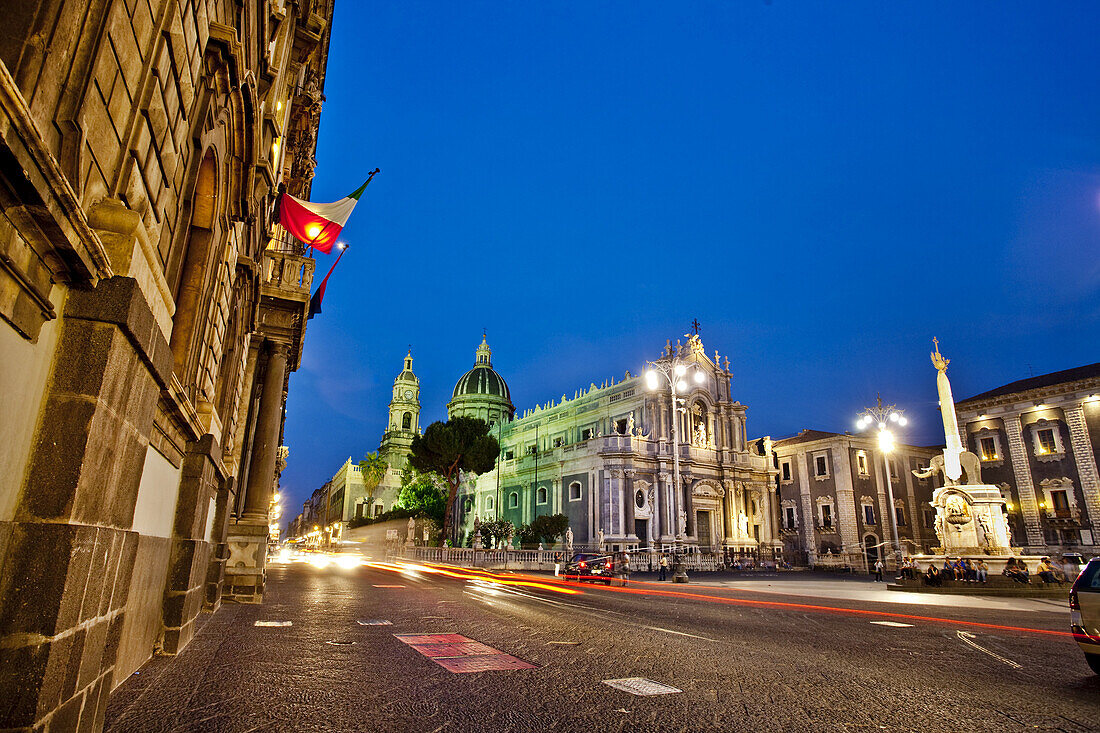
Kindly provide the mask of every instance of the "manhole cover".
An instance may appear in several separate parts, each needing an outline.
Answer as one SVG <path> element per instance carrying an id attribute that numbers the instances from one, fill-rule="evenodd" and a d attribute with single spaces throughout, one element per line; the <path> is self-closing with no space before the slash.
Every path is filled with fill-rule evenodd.
<path id="1" fill-rule="evenodd" d="M 287 627 L 292 626 L 292 621 L 264 621 L 258 620 L 254 622 L 254 626 L 259 627 Z"/>
<path id="2" fill-rule="evenodd" d="M 613 688 L 625 691 L 637 696 L 650 696 L 683 692 L 680 689 L 644 678 L 625 678 L 621 679 L 603 680 L 603 683 Z"/>
<path id="3" fill-rule="evenodd" d="M 357 624 L 364 626 L 388 626 L 392 625 L 392 621 L 386 620 L 369 619 L 365 620 L 357 620 Z"/>
<path id="4" fill-rule="evenodd" d="M 348 645 L 355 645 L 356 643 L 355 641 L 345 640 L 329 640 L 324 643 L 331 645 L 343 646 Z"/>
<path id="5" fill-rule="evenodd" d="M 492 655 L 458 657 L 436 658 L 432 660 L 452 673 L 460 673 L 505 670 L 534 669 L 538 666 L 506 654 L 497 653 Z"/>
<path id="6" fill-rule="evenodd" d="M 415 649 L 424 655 L 433 658 L 501 654 L 498 650 L 476 641 L 468 641 L 468 642 L 448 644 L 420 644 L 414 645 Z"/>

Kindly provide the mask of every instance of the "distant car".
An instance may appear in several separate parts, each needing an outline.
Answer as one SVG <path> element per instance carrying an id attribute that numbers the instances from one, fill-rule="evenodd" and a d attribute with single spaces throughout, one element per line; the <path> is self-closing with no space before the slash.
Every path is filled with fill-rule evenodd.
<path id="1" fill-rule="evenodd" d="M 1100 674 L 1100 558 L 1093 558 L 1085 566 L 1070 590 L 1071 630 L 1074 638 L 1078 643 L 1085 656 L 1086 662 L 1095 673 Z"/>
<path id="2" fill-rule="evenodd" d="M 585 582 L 601 582 L 610 585 L 618 579 L 615 559 L 612 555 L 598 554 L 578 553 L 566 564 L 561 572 L 561 577 L 567 580 L 575 580 Z"/>

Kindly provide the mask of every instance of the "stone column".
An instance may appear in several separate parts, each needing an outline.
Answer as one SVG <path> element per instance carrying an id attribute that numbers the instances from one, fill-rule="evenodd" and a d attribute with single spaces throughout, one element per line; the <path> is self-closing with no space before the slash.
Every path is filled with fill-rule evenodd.
<path id="1" fill-rule="evenodd" d="M 626 536 L 635 535 L 636 527 L 635 517 L 634 484 L 634 480 L 636 476 L 636 470 L 624 470 L 625 481 L 623 481 L 622 498 L 625 516 L 624 517 L 625 524 L 623 534 Z M 639 540 L 644 540 L 644 538 L 639 538 Z"/>
<path id="2" fill-rule="evenodd" d="M 856 513 L 856 501 L 850 455 L 850 444 L 838 449 L 834 469 L 834 482 L 837 500 L 835 521 L 840 534 L 842 552 L 850 556 L 855 554 L 857 563 L 861 552 Z"/>
<path id="3" fill-rule="evenodd" d="M 1004 422 L 1009 444 L 1008 448 L 1012 462 L 1013 473 L 1015 478 L 1021 513 L 1024 522 L 1028 545 L 1039 546 L 1045 545 L 1045 539 L 1043 535 L 1027 451 L 1027 447 L 1023 438 L 1021 421 L 1018 414 L 1004 418 Z"/>
<path id="4" fill-rule="evenodd" d="M 908 502 L 911 533 L 915 542 L 919 545 L 923 544 L 922 534 L 923 512 L 916 499 L 914 479 L 910 466 L 909 456 L 904 456 L 904 462 L 899 468 L 905 481 Z"/>
<path id="5" fill-rule="evenodd" d="M 807 455 L 803 450 L 795 453 L 802 504 L 803 516 L 803 543 L 810 563 L 816 562 L 817 552 L 815 528 L 816 519 L 810 489 L 807 464 Z"/>
<path id="6" fill-rule="evenodd" d="M 226 541 L 228 553 L 225 566 L 225 588 L 223 597 L 246 603 L 258 603 L 262 601 L 268 536 L 268 511 L 275 480 L 288 349 L 287 345 L 269 341 L 266 368 L 261 388 L 244 502 L 241 518 L 228 529 Z M 327 520 L 327 502 L 321 515 Z"/>
<path id="7" fill-rule="evenodd" d="M 282 343 L 270 342 L 258 413 L 252 460 L 250 464 L 242 521 L 262 521 L 266 528 L 269 506 L 273 489 L 283 405 L 283 389 L 286 373 L 288 346 Z"/>
<path id="8" fill-rule="evenodd" d="M 658 494 L 661 498 L 660 507 L 662 522 L 662 537 L 674 540 L 678 527 L 678 521 L 675 509 L 674 489 L 672 485 L 671 473 L 666 471 L 659 474 Z"/>
<path id="9" fill-rule="evenodd" d="M 1100 530 L 1100 476 L 1098 476 L 1097 464 L 1088 433 L 1083 406 L 1079 404 L 1063 410 L 1070 434 L 1070 443 L 1078 470 L 1083 495 L 1093 536 L 1093 543 L 1097 543 Z"/>

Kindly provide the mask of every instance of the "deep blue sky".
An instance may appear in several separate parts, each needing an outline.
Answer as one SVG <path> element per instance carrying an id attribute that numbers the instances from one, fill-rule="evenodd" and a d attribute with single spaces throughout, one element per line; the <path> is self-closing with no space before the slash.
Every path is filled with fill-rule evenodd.
<path id="1" fill-rule="evenodd" d="M 930 352 L 932 335 L 939 337 L 958 400 L 1018 378 L 1100 361 L 1100 52 L 1098 3 L 668 2 L 340 2 L 336 9 L 312 199 L 331 202 L 357 187 L 371 168 L 382 167 L 344 232 L 351 248 L 330 281 L 322 315 L 309 322 L 302 367 L 291 379 L 285 438 L 291 452 L 283 480 L 289 515 L 347 459 L 376 449 L 386 421 L 391 385 L 410 342 L 422 388 L 422 425 L 441 418 L 457 377 L 472 366 L 483 327 L 519 410 L 639 367 L 699 318 L 704 345 L 731 356 L 735 397 L 748 405 L 750 434 L 783 437 L 804 428 L 845 430 L 877 392 L 911 412 L 910 443 L 942 442 Z"/>

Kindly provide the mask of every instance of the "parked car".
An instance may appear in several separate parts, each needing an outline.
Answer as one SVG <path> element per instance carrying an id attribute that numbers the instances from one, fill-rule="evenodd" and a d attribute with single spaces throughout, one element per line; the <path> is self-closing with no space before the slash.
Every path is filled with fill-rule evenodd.
<path id="1" fill-rule="evenodd" d="M 1100 674 L 1100 558 L 1093 558 L 1085 566 L 1070 590 L 1071 632 L 1085 655 L 1086 662 L 1095 673 Z"/>
<path id="2" fill-rule="evenodd" d="M 577 553 L 564 567 L 561 572 L 561 577 L 567 580 L 602 582 L 610 585 L 617 580 L 616 576 L 620 574 L 620 570 L 613 555 L 603 554 Z"/>

